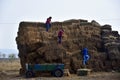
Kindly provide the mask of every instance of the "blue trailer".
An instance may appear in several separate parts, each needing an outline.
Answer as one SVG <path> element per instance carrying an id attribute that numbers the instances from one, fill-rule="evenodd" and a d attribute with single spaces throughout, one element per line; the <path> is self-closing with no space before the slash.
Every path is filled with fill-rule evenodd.
<path id="1" fill-rule="evenodd" d="M 34 77 L 35 76 L 35 72 L 38 71 L 44 71 L 51 72 L 53 76 L 58 77 L 62 77 L 64 74 L 64 64 L 26 64 L 26 77 Z"/>

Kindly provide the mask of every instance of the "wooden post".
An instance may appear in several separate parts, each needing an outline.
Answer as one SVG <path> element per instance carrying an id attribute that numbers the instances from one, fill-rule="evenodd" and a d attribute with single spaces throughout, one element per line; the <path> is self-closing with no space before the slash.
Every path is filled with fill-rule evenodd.
<path id="1" fill-rule="evenodd" d="M 70 75 L 69 69 L 64 69 L 64 76 L 68 76 L 71 77 L 71 73 Z"/>

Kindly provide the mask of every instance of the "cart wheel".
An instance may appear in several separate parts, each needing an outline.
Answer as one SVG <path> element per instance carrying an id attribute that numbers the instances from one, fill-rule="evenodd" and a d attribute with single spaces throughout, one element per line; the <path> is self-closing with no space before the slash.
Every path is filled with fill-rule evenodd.
<path id="1" fill-rule="evenodd" d="M 53 75 L 56 77 L 62 77 L 63 75 L 63 70 L 59 69 L 57 69 L 53 71 Z"/>
<path id="2" fill-rule="evenodd" d="M 29 78 L 34 77 L 35 73 L 34 75 L 33 71 L 27 71 L 26 73 L 26 77 Z"/>

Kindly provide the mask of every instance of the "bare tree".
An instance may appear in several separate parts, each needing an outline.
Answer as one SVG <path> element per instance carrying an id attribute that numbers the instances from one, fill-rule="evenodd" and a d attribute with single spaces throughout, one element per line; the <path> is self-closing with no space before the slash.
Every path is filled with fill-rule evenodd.
<path id="1" fill-rule="evenodd" d="M 6 54 L 4 52 L 2 55 L 2 58 L 5 58 L 6 56 Z"/>
<path id="2" fill-rule="evenodd" d="M 9 60 L 12 62 L 12 59 L 13 61 L 16 57 L 14 53 L 12 53 L 8 55 Z"/>

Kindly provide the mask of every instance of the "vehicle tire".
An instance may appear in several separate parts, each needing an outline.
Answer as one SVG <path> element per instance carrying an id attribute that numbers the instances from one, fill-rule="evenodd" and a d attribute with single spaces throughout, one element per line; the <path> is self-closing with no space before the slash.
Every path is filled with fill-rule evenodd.
<path id="1" fill-rule="evenodd" d="M 53 75 L 56 77 L 62 77 L 63 75 L 63 70 L 59 69 L 57 69 L 53 71 Z"/>
<path id="2" fill-rule="evenodd" d="M 27 71 L 26 73 L 26 77 L 29 78 L 34 77 L 35 73 L 34 75 L 33 71 Z"/>

